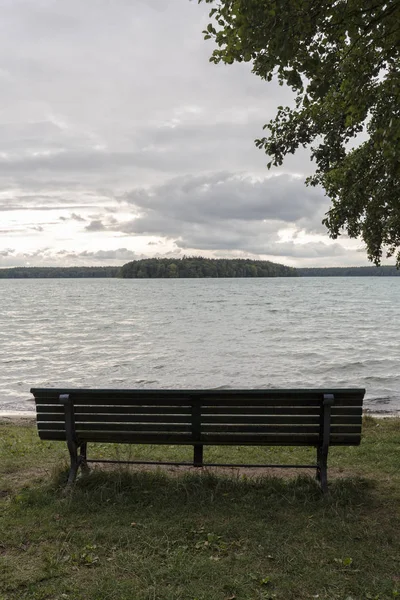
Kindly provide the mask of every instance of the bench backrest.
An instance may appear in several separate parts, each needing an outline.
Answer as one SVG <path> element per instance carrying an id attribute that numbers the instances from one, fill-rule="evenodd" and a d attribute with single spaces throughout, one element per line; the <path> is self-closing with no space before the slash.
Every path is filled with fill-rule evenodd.
<path id="1" fill-rule="evenodd" d="M 334 395 L 331 410 L 330 445 L 358 445 L 361 438 L 362 406 L 365 389 L 273 390 L 152 390 L 40 389 L 35 388 L 31 390 L 35 397 L 38 429 L 41 440 L 65 440 L 65 410 L 59 395 L 68 395 L 74 408 L 75 430 L 80 442 L 94 441 L 103 442 L 163 444 L 258 445 L 298 445 L 317 446 L 321 440 L 323 422 L 322 407 L 324 395 Z"/>

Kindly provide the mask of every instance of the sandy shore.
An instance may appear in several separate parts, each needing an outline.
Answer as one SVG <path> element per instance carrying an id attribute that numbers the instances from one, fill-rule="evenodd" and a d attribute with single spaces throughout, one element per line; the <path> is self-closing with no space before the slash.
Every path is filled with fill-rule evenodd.
<path id="1" fill-rule="evenodd" d="M 0 411 L 0 423 L 12 423 L 16 424 L 34 422 L 37 414 L 33 411 Z"/>

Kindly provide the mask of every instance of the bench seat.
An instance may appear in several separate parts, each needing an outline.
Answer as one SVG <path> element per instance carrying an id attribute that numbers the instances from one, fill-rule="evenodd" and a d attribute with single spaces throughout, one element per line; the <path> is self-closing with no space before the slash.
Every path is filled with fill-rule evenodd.
<path id="1" fill-rule="evenodd" d="M 180 444 L 194 446 L 193 466 L 207 466 L 203 461 L 203 445 L 295 446 L 313 446 L 317 448 L 317 464 L 305 466 L 316 468 L 323 490 L 326 490 L 327 474 L 327 456 L 329 445 L 350 446 L 360 444 L 364 389 L 284 389 L 214 390 L 72 389 L 32 388 L 36 406 L 38 433 L 42 440 L 67 440 L 71 457 L 70 484 L 74 481 L 79 466 L 88 468 L 87 449 L 87 442 L 143 444 Z"/>

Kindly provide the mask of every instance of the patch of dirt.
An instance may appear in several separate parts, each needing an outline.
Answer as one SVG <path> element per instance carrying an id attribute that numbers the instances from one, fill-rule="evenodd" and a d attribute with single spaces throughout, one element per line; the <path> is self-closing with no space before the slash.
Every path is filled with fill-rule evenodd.
<path id="1" fill-rule="evenodd" d="M 35 413 L 27 413 L 29 414 L 23 413 L 20 414 L 16 413 L 0 413 L 0 424 L 9 424 L 21 426 L 22 425 L 29 426 L 35 423 L 36 419 Z"/>
<path id="2" fill-rule="evenodd" d="M 51 479 L 52 475 L 51 470 L 43 467 L 33 467 L 28 469 L 14 471 L 10 473 L 3 473 L 2 480 L 7 487 L 6 489 L 0 489 L 0 497 L 6 497 L 14 493 L 15 491 L 24 487 L 28 487 L 42 478 Z"/>
<path id="3" fill-rule="evenodd" d="M 228 476 L 239 477 L 245 476 L 249 478 L 253 478 L 262 476 L 267 477 L 280 477 L 286 479 L 291 479 L 303 473 L 315 478 L 316 469 L 284 468 L 259 467 L 255 468 L 249 467 L 195 467 L 191 465 L 174 466 L 166 465 L 131 465 L 121 464 L 121 467 L 134 471 L 154 471 L 159 469 L 173 476 L 178 476 L 183 473 L 211 473 Z M 335 479 L 348 477 L 354 475 L 349 470 L 331 467 L 328 471 L 328 479 L 332 478 Z M 111 471 L 120 467 L 116 464 L 99 463 L 95 465 L 89 464 L 90 470 Z"/>

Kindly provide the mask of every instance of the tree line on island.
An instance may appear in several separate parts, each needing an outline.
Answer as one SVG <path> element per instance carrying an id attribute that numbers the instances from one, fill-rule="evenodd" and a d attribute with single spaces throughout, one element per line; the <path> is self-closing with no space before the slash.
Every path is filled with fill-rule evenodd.
<path id="1" fill-rule="evenodd" d="M 129 262 L 121 268 L 120 276 L 124 278 L 199 278 L 210 277 L 214 278 L 227 277 L 241 278 L 246 277 L 284 277 L 297 276 L 296 269 L 280 264 L 267 261 L 244 259 L 211 259 L 199 257 L 183 257 L 182 259 L 164 258 L 147 259 Z"/>
<path id="2" fill-rule="evenodd" d="M 99 267 L 26 267 L 0 268 L 0 279 L 67 278 L 136 278 L 140 279 L 151 278 L 224 278 L 275 277 L 293 277 L 382 276 L 400 276 L 400 270 L 393 266 L 387 266 L 304 268 L 294 268 L 269 261 L 242 259 L 211 259 L 200 257 L 185 257 L 181 258 L 155 258 L 132 261 L 120 267 L 107 266 Z"/>

